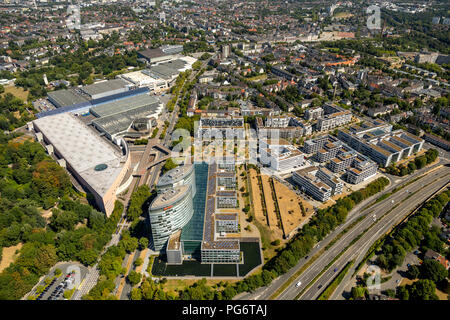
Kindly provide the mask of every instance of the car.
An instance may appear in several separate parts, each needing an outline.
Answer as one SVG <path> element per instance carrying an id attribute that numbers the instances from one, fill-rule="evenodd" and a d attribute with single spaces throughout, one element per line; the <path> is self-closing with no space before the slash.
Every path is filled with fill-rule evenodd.
<path id="1" fill-rule="evenodd" d="M 298 287 L 302 284 L 301 281 L 298 281 L 295 286 L 296 287 Z"/>
<path id="2" fill-rule="evenodd" d="M 400 283 L 400 279 L 397 279 L 396 282 L 397 284 Z"/>
<path id="3" fill-rule="evenodd" d="M 321 289 L 323 287 L 321 283 L 318 287 L 318 289 Z"/>
<path id="4" fill-rule="evenodd" d="M 306 256 L 305 259 L 308 259 L 309 256 Z"/>
<path id="5" fill-rule="evenodd" d="M 337 272 L 338 268 L 336 268 L 335 267 L 334 272 Z"/>
<path id="6" fill-rule="evenodd" d="M 415 253 L 413 254 L 418 255 L 419 253 L 419 251 L 417 250 L 413 252 Z"/>
<path id="7" fill-rule="evenodd" d="M 407 266 L 409 269 L 411 266 L 411 264 L 408 263 Z"/>

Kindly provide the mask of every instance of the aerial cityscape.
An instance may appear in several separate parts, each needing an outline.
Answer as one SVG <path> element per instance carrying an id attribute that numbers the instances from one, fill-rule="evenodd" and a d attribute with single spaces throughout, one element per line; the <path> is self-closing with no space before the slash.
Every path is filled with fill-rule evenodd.
<path id="1" fill-rule="evenodd" d="M 231 313 L 270 316 L 269 300 L 450 300 L 450 4 L 442 0 L 340 1 L 316 0 L 95 0 L 77 1 L 41 0 L 0 0 L 0 300 L 228 300 L 234 306 L 223 310 L 187 306 L 182 315 Z"/>

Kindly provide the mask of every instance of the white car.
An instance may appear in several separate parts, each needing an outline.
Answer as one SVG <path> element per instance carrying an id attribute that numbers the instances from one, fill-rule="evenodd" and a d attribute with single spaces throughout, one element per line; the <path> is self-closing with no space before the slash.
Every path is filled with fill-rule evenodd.
<path id="1" fill-rule="evenodd" d="M 298 287 L 302 284 L 300 280 L 298 283 L 297 281 L 296 287 Z"/>

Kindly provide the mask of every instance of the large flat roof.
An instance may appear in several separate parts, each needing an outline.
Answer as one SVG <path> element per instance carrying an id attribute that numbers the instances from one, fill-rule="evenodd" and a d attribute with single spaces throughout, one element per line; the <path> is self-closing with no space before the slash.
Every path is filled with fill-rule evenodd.
<path id="1" fill-rule="evenodd" d="M 217 174 L 217 164 L 215 163 L 209 165 L 208 175 L 207 196 L 203 232 L 203 239 L 201 247 L 202 249 L 215 250 L 237 250 L 240 248 L 239 244 L 239 240 L 235 239 L 216 239 L 215 236 L 216 233 L 215 228 L 216 213 L 218 213 L 215 204 L 216 200 L 222 193 L 228 194 L 227 192 L 221 191 L 216 192 L 215 190 Z M 234 191 L 230 193 L 236 195 L 236 191 Z M 219 214 L 219 218 L 223 217 Z M 213 190 L 210 189 L 213 187 Z"/>
<path id="2" fill-rule="evenodd" d="M 91 113 L 98 117 L 104 117 L 119 113 L 126 112 L 133 109 L 145 106 L 155 105 L 159 105 L 160 103 L 159 99 L 155 97 L 148 94 L 142 94 L 106 103 L 90 108 Z"/>
<path id="3" fill-rule="evenodd" d="M 112 80 L 109 80 L 89 85 L 82 87 L 81 90 L 90 96 L 103 93 L 120 89 L 126 87 L 128 83 L 125 81 L 121 79 L 116 79 Z"/>
<path id="4" fill-rule="evenodd" d="M 33 121 L 38 130 L 41 131 L 46 139 L 66 161 L 100 196 L 103 196 L 114 182 L 121 171 L 126 160 L 126 156 L 122 154 L 121 150 L 99 136 L 95 131 L 88 127 L 80 120 L 70 113 L 65 113 L 56 115 L 44 117 Z M 105 169 L 99 171 L 94 169 L 101 164 L 107 165 Z"/>
<path id="5" fill-rule="evenodd" d="M 63 107 L 85 102 L 89 101 L 88 99 L 82 96 L 82 95 L 75 91 L 76 90 L 72 88 L 70 89 L 66 89 L 54 91 L 47 94 L 49 98 L 50 98 L 58 104 L 58 107 Z"/>

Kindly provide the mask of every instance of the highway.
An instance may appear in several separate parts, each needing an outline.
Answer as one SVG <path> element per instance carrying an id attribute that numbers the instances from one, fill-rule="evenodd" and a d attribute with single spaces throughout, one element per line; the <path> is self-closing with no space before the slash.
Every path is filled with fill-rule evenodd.
<path id="1" fill-rule="evenodd" d="M 350 212 L 346 221 L 327 236 L 312 249 L 308 256 L 300 260 L 295 267 L 291 268 L 288 272 L 272 281 L 268 287 L 263 287 L 256 290 L 252 293 L 246 293 L 234 298 L 240 300 L 265 300 L 270 299 L 273 294 L 281 287 L 299 270 L 318 252 L 329 243 L 343 230 L 359 218 L 375 210 L 387 211 L 392 205 L 392 200 L 397 203 L 407 196 L 403 190 L 411 189 L 414 183 L 385 199 L 367 209 L 366 206 L 370 204 L 384 194 L 388 193 L 398 186 L 401 186 L 413 180 L 419 176 L 446 163 L 448 161 L 441 160 L 440 162 L 430 167 L 419 170 L 413 174 L 402 178 L 396 177 L 395 183 L 391 180 L 392 184 L 383 191 L 370 198 L 365 200 L 359 204 Z M 326 266 L 340 252 L 336 252 L 337 245 L 341 242 L 337 242 L 327 251 L 324 254 L 330 255 L 335 252 L 335 255 L 322 266 Z M 317 266 L 321 258 L 318 258 L 309 269 L 319 270 L 315 274 L 319 274 L 323 268 Z M 302 285 L 297 292 L 292 298 L 296 296 L 307 284 L 302 281 Z M 282 292 L 280 298 L 291 296 L 289 293 Z M 349 238 L 348 232 L 339 241 L 344 241 Z M 415 182 L 420 184 L 426 176 Z M 299 280 L 292 281 L 292 286 Z M 362 223 L 361 220 L 355 227 Z M 292 290 L 288 286 L 287 291 Z"/>
<path id="2" fill-rule="evenodd" d="M 295 282 L 301 281 L 302 285 L 298 288 L 291 286 L 279 296 L 279 299 L 295 299 L 300 292 L 302 292 L 309 283 L 314 282 L 308 289 L 301 294 L 300 300 L 310 300 L 318 298 L 320 294 L 346 264 L 353 259 L 358 258 L 354 267 L 362 260 L 366 252 L 375 241 L 389 230 L 428 198 L 449 182 L 450 168 L 444 167 L 439 169 L 416 182 L 401 190 L 380 206 L 369 208 L 370 214 L 354 228 L 346 234 L 314 263 L 314 268 L 307 269 Z M 329 265 L 337 255 L 338 256 L 348 245 L 351 245 L 335 262 Z M 352 245 L 351 241 L 363 233 L 365 234 Z M 327 265 L 330 266 L 325 273 L 316 278 Z M 374 213 L 377 218 L 375 223 L 373 217 Z M 366 233 L 363 232 L 370 227 Z"/>

